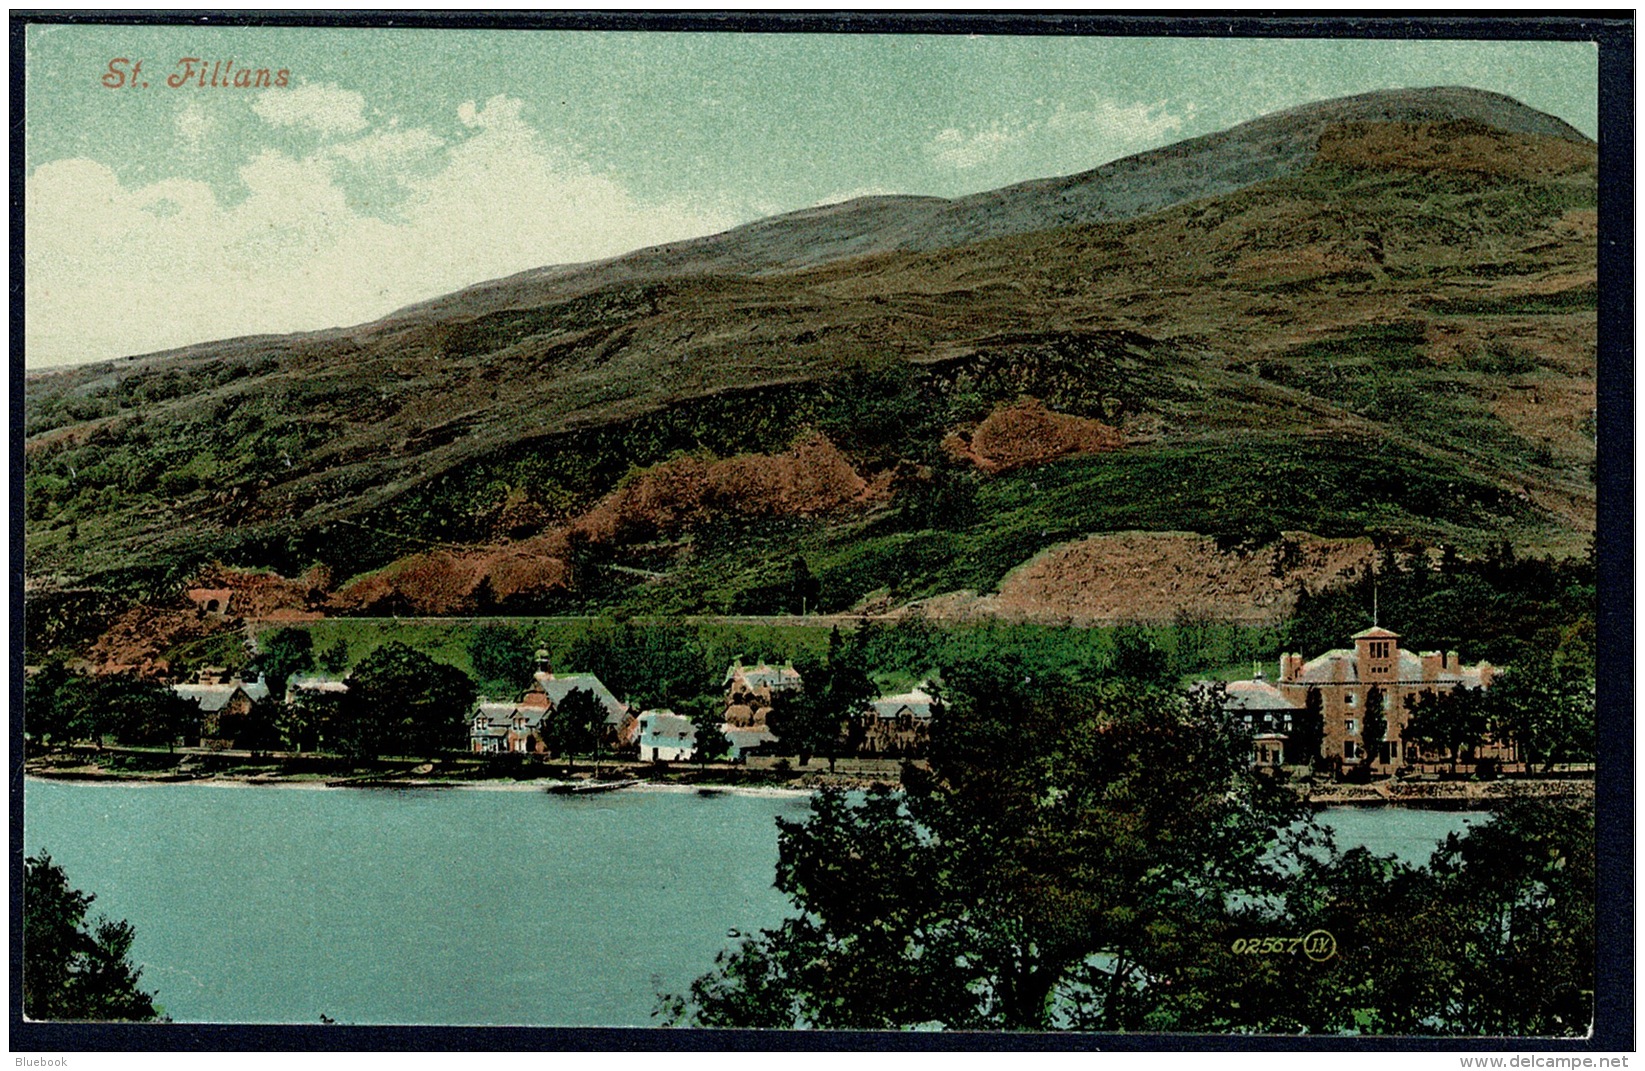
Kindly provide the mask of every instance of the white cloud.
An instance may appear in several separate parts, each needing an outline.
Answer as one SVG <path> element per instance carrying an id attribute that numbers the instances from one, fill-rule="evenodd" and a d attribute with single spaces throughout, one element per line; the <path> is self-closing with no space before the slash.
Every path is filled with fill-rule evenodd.
<path id="1" fill-rule="evenodd" d="M 264 121 L 279 127 L 307 127 L 327 136 L 356 134 L 366 128 L 365 99 L 362 94 L 331 84 L 317 84 L 266 90 L 254 100 L 253 109 Z"/>
<path id="2" fill-rule="evenodd" d="M 1186 108 L 1187 116 L 1173 114 L 1164 103 L 1126 103 L 1098 98 L 1085 109 L 1069 109 L 1061 105 L 1047 115 L 1017 118 L 1006 122 L 995 121 L 980 129 L 964 130 L 954 127 L 944 128 L 927 143 L 924 149 L 934 164 L 953 170 L 964 171 L 1002 162 L 1009 155 L 1055 156 L 1075 161 L 1075 167 L 1091 167 L 1126 154 L 1158 145 L 1165 136 L 1180 130 L 1194 109 Z"/>
<path id="3" fill-rule="evenodd" d="M 398 163 L 411 158 L 425 157 L 443 147 L 446 142 L 425 128 L 390 129 L 371 133 L 355 139 L 330 145 L 326 150 L 329 155 L 360 165 Z"/>
<path id="4" fill-rule="evenodd" d="M 307 330 L 369 321 L 405 304 L 534 267 L 602 258 L 647 245 L 709 233 L 739 222 L 723 210 L 688 203 L 641 204 L 616 181 L 557 151 L 523 120 L 520 101 L 495 97 L 483 106 L 464 105 L 468 134 L 447 144 L 423 128 L 355 128 L 358 138 L 332 142 L 304 157 L 267 148 L 252 155 L 238 173 L 248 193 L 238 204 L 224 204 L 204 182 L 180 179 L 128 186 L 109 168 L 86 158 L 41 164 L 25 181 L 25 344 L 29 367 L 102 359 L 242 334 Z M 351 202 L 345 182 L 362 174 L 401 191 L 388 222 Z M 353 125 L 332 120 L 332 132 Z M 406 169 L 408 157 L 425 166 Z"/>
<path id="5" fill-rule="evenodd" d="M 197 98 L 191 97 L 174 118 L 174 130 L 181 145 L 190 152 L 198 152 L 202 150 L 214 124 L 207 109 L 203 107 Z"/>

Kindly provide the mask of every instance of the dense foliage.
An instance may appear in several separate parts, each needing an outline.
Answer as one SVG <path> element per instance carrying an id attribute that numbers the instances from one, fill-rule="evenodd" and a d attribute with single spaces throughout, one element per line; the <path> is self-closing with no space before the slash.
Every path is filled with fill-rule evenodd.
<path id="1" fill-rule="evenodd" d="M 468 717 L 476 694 L 473 683 L 465 673 L 397 642 L 382 645 L 354 667 L 348 679 L 348 689 L 340 703 L 334 731 L 338 736 L 337 743 L 344 752 L 366 758 L 386 753 L 428 756 L 444 751 L 466 749 Z"/>
<path id="2" fill-rule="evenodd" d="M 31 741 L 47 744 L 111 737 L 121 744 L 168 746 L 199 731 L 200 711 L 196 703 L 180 697 L 167 685 L 128 674 L 89 675 L 71 672 L 61 662 L 51 662 L 24 680 L 24 729 Z"/>
<path id="3" fill-rule="evenodd" d="M 54 863 L 47 852 L 25 859 L 23 894 L 23 1010 L 26 1017 L 36 1020 L 150 1021 L 161 1017 L 151 995 L 139 988 L 140 972 L 128 959 L 136 931 L 129 923 L 100 917 L 88 924 L 86 915 L 96 896 L 71 888 L 63 868 Z"/>
<path id="4" fill-rule="evenodd" d="M 794 901 L 795 916 L 728 951 L 684 995 L 664 996 L 659 1011 L 672 1022 L 728 1027 L 1058 1029 L 1305 1033 L 1584 1034 L 1590 1022 L 1593 981 L 1595 852 L 1591 808 L 1544 803 L 1511 805 L 1486 825 L 1451 839 L 1420 869 L 1358 849 L 1339 854 L 1293 796 L 1248 768 L 1245 741 L 1220 713 L 1215 698 L 1114 682 L 1083 684 L 1033 675 L 1021 664 L 997 662 L 953 668 L 946 712 L 934 728 L 930 771 L 907 770 L 906 793 L 819 794 L 804 822 L 781 821 L 777 886 Z M 1335 953 L 1309 956 L 1293 941 L 1319 929 L 1335 937 Z"/>
<path id="5" fill-rule="evenodd" d="M 1533 662 L 1569 665 L 1590 677 L 1594 676 L 1597 602 L 1595 564 L 1592 557 L 1559 560 L 1517 557 L 1507 544 L 1499 544 L 1489 555 L 1467 560 L 1447 551 L 1440 554 L 1385 552 L 1375 572 L 1342 589 L 1301 595 L 1290 625 L 1289 649 L 1313 654 L 1344 645 L 1346 638 L 1365 627 L 1374 604 L 1378 609 L 1379 623 L 1400 635 L 1400 646 L 1412 650 L 1458 651 L 1466 662 L 1487 660 L 1499 666 Z"/>
<path id="6" fill-rule="evenodd" d="M 1112 682 L 1085 684 L 1048 678 L 1015 661 L 991 661 L 954 667 L 948 675 L 947 711 L 933 727 L 930 771 L 908 768 L 905 794 L 873 791 L 859 801 L 824 792 L 806 823 L 781 822 L 778 886 L 802 909 L 797 917 L 739 948 L 674 1004 L 674 1015 L 707 1025 L 881 1028 L 933 1023 L 950 1028 L 1147 1027 L 1190 994 L 1164 981 L 1199 958 L 1222 933 L 1203 924 L 1223 916 L 1228 898 L 1269 896 L 1280 888 L 1284 870 L 1271 850 L 1283 839 L 1293 848 L 1311 835 L 1296 797 L 1250 774 L 1239 734 L 1213 701 L 1191 701 L 1163 689 Z"/>

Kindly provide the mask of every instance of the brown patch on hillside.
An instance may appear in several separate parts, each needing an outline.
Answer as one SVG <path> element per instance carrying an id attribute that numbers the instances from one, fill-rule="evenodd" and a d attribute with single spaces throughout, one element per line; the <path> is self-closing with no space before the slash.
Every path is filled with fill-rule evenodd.
<path id="1" fill-rule="evenodd" d="M 951 433 L 942 441 L 944 449 L 957 459 L 969 462 L 985 473 L 996 474 L 1074 454 L 1106 452 L 1121 448 L 1125 441 L 1118 430 L 1100 421 L 1050 411 L 1036 398 L 1024 397 L 1011 404 L 998 407 L 968 435 L 959 431 Z"/>
<path id="2" fill-rule="evenodd" d="M 719 461 L 686 456 L 651 467 L 617 489 L 572 524 L 572 538 L 583 537 L 593 544 L 641 540 L 671 534 L 720 514 L 808 516 L 829 512 L 864 501 L 871 488 L 826 436 L 815 432 L 796 441 L 784 455 L 744 455 Z"/>
<path id="3" fill-rule="evenodd" d="M 1525 134 L 1513 134 L 1472 121 L 1414 123 L 1410 122 L 1345 123 L 1327 128 L 1320 136 L 1318 159 L 1322 162 L 1369 168 L 1398 168 L 1422 171 L 1458 171 L 1500 175 L 1524 179 L 1545 179 L 1595 166 L 1597 147 L 1560 138 Z"/>
<path id="4" fill-rule="evenodd" d="M 221 589 L 231 593 L 228 603 L 229 613 L 235 617 L 259 619 L 283 615 L 303 614 L 318 610 L 324 603 L 333 585 L 331 572 L 323 565 L 314 566 L 295 578 L 287 578 L 269 571 L 247 572 L 213 562 L 188 583 L 187 588 Z"/>
<path id="5" fill-rule="evenodd" d="M 140 604 L 126 611 L 98 639 L 85 656 L 93 673 L 109 673 L 135 671 L 144 676 L 166 676 L 171 668 L 163 654 L 186 644 L 202 640 L 216 634 L 235 631 L 242 624 L 236 619 L 196 611 Z"/>
<path id="6" fill-rule="evenodd" d="M 164 675 L 169 671 L 167 653 L 212 636 L 239 630 L 247 619 L 292 623 L 317 619 L 331 585 L 330 571 L 319 565 L 292 579 L 270 572 L 247 572 L 213 562 L 190 579 L 166 605 L 136 604 L 115 620 L 86 653 L 94 672 L 115 672 L 133 669 L 145 674 Z M 207 592 L 226 608 L 220 612 L 209 612 L 206 600 L 190 598 Z"/>
<path id="7" fill-rule="evenodd" d="M 863 505 L 885 496 L 885 481 L 865 481 L 826 437 L 815 432 L 798 440 L 782 455 L 743 455 L 727 459 L 677 458 L 638 473 L 568 525 L 519 542 L 477 548 L 437 550 L 404 558 L 377 572 L 348 583 L 331 598 L 328 608 L 341 612 L 400 612 L 433 615 L 472 612 L 520 599 L 575 588 L 578 548 L 618 545 L 669 537 L 719 516 L 811 516 Z"/>
<path id="8" fill-rule="evenodd" d="M 923 605 L 930 616 L 951 619 L 1001 618 L 1009 621 L 1090 625 L 1137 621 L 1170 622 L 1181 612 L 1214 621 L 1247 624 L 1275 624 L 1291 614 L 1300 591 L 1320 592 L 1353 581 L 1374 565 L 1375 551 L 1368 539 L 1324 539 L 1305 533 L 1287 533 L 1276 543 L 1250 551 L 1220 551 L 1212 538 L 1189 533 L 1120 533 L 1095 536 L 1049 549 L 1005 576 L 998 594 L 983 596 L 961 593 L 930 600 Z"/>

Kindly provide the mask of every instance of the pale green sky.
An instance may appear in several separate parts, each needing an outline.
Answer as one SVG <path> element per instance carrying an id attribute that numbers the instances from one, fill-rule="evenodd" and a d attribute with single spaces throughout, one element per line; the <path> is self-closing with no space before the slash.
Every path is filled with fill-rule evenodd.
<path id="1" fill-rule="evenodd" d="M 876 192 L 956 195 L 1071 172 L 1301 103 L 1382 88 L 1461 84 L 1505 93 L 1597 135 L 1597 50 L 1588 43 L 720 34 L 30 25 L 27 34 L 25 334 L 29 367 L 101 359 L 237 334 L 302 330 L 366 321 L 402 305 L 529 267 L 593 259 L 716 230 L 774 213 Z M 289 70 L 286 89 L 165 85 L 183 56 L 250 69 Z M 143 61 L 140 85 L 103 86 L 113 58 Z"/>

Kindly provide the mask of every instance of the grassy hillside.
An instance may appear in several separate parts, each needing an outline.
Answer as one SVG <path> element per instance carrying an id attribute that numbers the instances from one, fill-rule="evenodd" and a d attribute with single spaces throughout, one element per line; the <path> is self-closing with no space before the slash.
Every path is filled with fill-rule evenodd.
<path id="1" fill-rule="evenodd" d="M 885 495 L 853 513 L 725 516 L 635 544 L 585 547 L 578 585 L 524 611 L 574 612 L 611 605 L 646 612 L 770 609 L 801 560 L 825 609 L 989 586 L 1039 549 L 1084 533 L 1131 530 L 1199 531 L 1237 545 L 1290 529 L 1454 545 L 1473 553 L 1506 539 L 1523 549 L 1579 554 L 1593 534 L 1596 199 L 1591 144 L 1432 123 L 1335 127 L 1314 163 L 1285 176 L 1134 219 L 1026 232 L 929 252 L 895 252 L 756 276 L 698 274 L 639 282 L 473 315 L 409 315 L 349 332 L 225 342 L 168 355 L 32 377 L 25 383 L 27 575 L 142 595 L 166 592 L 208 560 L 294 573 L 318 561 L 340 582 L 418 552 L 502 544 L 566 526 L 616 488 L 672 457 L 778 453 L 804 433 L 822 430 Z M 944 452 L 941 441 L 1022 395 L 1120 429 L 1126 449 L 985 477 Z"/>

